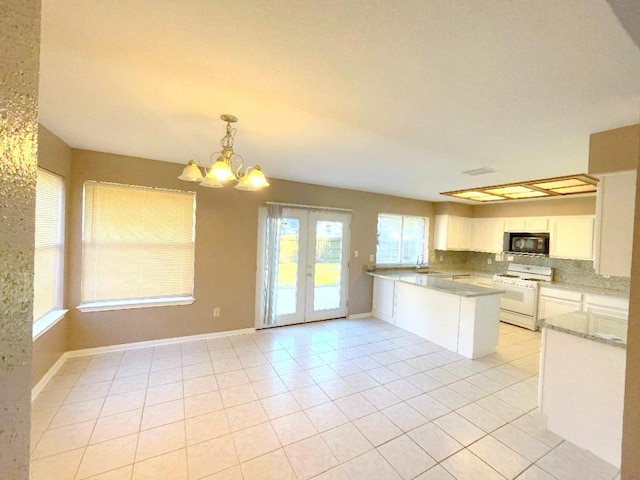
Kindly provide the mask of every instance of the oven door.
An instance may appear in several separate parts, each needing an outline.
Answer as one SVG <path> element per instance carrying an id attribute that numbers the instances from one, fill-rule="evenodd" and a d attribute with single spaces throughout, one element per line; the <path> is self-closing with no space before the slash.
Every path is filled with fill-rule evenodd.
<path id="1" fill-rule="evenodd" d="M 531 288 L 508 285 L 504 285 L 496 284 L 495 286 L 505 291 L 501 299 L 501 309 L 516 313 L 523 315 L 531 316 L 535 316 L 536 298 L 536 288 Z"/>

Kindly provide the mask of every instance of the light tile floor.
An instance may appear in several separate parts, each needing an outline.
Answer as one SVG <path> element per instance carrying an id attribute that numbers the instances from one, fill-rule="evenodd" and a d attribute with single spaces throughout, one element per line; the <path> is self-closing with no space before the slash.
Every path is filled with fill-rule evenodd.
<path id="1" fill-rule="evenodd" d="M 222 480 L 299 479 L 451 479 L 590 480 L 613 479 L 618 473 L 615 468 L 544 429 L 536 410 L 540 334 L 502 324 L 498 352 L 478 360 L 468 360 L 382 321 L 369 319 L 329 321 L 274 329 L 242 335 L 69 359 L 33 403 L 31 480 L 118 479 Z"/>

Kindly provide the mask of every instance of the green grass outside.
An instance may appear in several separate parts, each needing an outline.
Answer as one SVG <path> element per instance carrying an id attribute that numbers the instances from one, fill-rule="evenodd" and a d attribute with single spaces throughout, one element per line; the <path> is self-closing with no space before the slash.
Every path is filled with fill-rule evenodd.
<path id="1" fill-rule="evenodd" d="M 320 263 L 316 265 L 315 276 L 316 286 L 337 286 L 340 282 L 340 269 L 341 265 L 338 263 Z M 296 263 L 286 263 L 284 264 L 280 264 L 278 274 L 278 284 L 281 286 L 292 286 L 296 284 Z"/>

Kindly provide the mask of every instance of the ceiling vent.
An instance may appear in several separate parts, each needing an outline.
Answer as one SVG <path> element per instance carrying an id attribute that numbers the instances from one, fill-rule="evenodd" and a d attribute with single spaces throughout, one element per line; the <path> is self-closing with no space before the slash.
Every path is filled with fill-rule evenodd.
<path id="1" fill-rule="evenodd" d="M 478 168 L 461 172 L 461 173 L 472 176 L 476 176 L 483 175 L 491 173 L 495 173 L 497 170 L 490 168 L 484 167 L 480 167 L 482 168 Z"/>

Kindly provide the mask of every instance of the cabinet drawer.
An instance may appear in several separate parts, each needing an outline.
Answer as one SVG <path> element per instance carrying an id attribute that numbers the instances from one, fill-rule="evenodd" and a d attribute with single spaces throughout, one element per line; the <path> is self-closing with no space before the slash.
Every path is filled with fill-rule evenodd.
<path id="1" fill-rule="evenodd" d="M 626 298 L 616 297 L 605 295 L 585 294 L 584 299 L 584 303 L 589 306 L 599 307 L 603 307 L 611 309 L 623 310 L 628 311 L 629 307 L 629 300 Z"/>
<path id="2" fill-rule="evenodd" d="M 540 290 L 540 296 L 550 297 L 555 298 L 578 302 L 582 302 L 582 293 L 580 292 L 568 290 L 550 288 L 546 287 L 542 287 Z"/>

